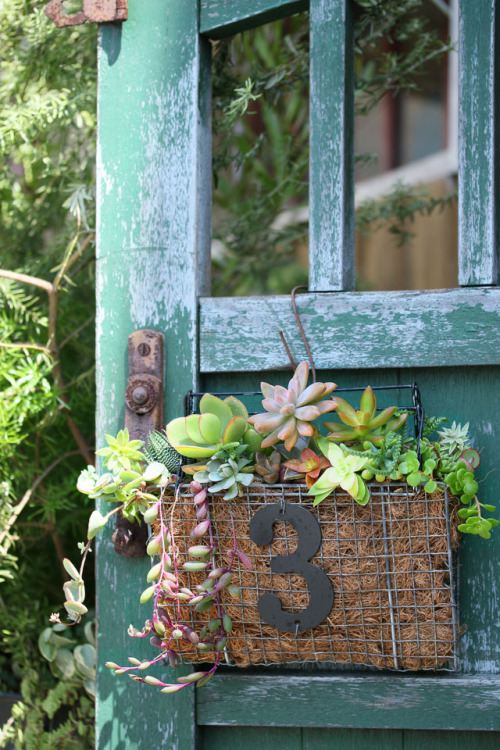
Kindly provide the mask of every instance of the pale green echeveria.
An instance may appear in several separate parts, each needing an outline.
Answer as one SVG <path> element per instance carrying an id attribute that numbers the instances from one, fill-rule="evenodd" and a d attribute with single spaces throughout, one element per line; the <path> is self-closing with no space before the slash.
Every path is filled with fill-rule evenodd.
<path id="1" fill-rule="evenodd" d="M 243 403 L 233 396 L 222 400 L 210 394 L 205 394 L 200 401 L 200 413 L 172 420 L 166 427 L 167 436 L 170 443 L 178 453 L 185 457 L 202 459 L 209 458 L 222 447 L 233 447 L 243 442 L 248 442 L 252 450 L 257 450 L 260 445 L 260 438 L 254 431 L 250 430 L 247 422 L 248 413 Z"/>
<path id="2" fill-rule="evenodd" d="M 366 457 L 346 455 L 339 446 L 320 437 L 317 442 L 320 449 L 330 462 L 332 466 L 325 470 L 318 480 L 311 487 L 308 494 L 314 497 L 314 507 L 320 503 L 339 487 L 352 496 L 355 501 L 362 505 L 366 505 L 370 497 L 368 488 L 362 478 L 357 473 L 365 468 L 367 461 Z"/>
<path id="3" fill-rule="evenodd" d="M 249 467 L 250 461 L 244 458 L 236 459 L 229 458 L 227 461 L 214 459 L 208 462 L 206 468 L 196 473 L 193 478 L 202 484 L 212 483 L 208 490 L 211 493 L 216 494 L 224 492 L 223 499 L 230 500 L 243 493 L 242 487 L 248 487 L 252 482 L 254 478 L 251 467 Z"/>

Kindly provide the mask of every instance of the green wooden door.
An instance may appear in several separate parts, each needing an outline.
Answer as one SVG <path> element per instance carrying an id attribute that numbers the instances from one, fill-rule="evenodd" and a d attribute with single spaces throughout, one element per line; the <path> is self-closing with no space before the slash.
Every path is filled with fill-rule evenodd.
<path id="1" fill-rule="evenodd" d="M 304 0 L 130 0 L 129 19 L 125 25 L 104 27 L 100 33 L 98 192 L 98 445 L 104 432 L 115 432 L 123 423 L 128 333 L 145 326 L 163 331 L 166 339 L 166 418 L 180 414 L 184 392 L 193 387 L 210 390 L 255 389 L 264 370 L 268 380 L 285 380 L 288 362 L 278 338 L 278 329 L 286 329 L 296 360 L 306 357 L 294 324 L 289 298 L 211 299 L 209 295 L 210 212 L 210 40 L 308 8 Z M 352 9 L 350 0 L 311 0 L 311 101 L 310 270 L 309 292 L 299 298 L 300 311 L 321 375 L 344 385 L 419 382 L 428 412 L 470 422 L 483 450 L 484 467 L 497 468 L 499 319 L 496 144 L 496 0 L 461 0 L 460 276 L 458 289 L 431 292 L 355 293 L 353 239 L 353 156 Z M 166 696 L 112 675 L 102 665 L 106 659 L 123 663 L 131 650 L 126 628 L 145 619 L 138 602 L 149 561 L 118 558 L 107 538 L 99 542 L 97 559 L 99 640 L 98 746 L 103 750 L 165 748 L 174 750 L 242 748 L 341 749 L 372 747 L 380 749 L 498 747 L 500 736 L 499 619 L 500 539 L 486 543 L 473 538 L 463 540 L 461 559 L 461 621 L 468 627 L 461 641 L 461 671 L 455 675 L 380 674 L 327 671 L 242 670 L 223 674 L 199 691 Z M 481 489 L 486 502 L 496 502 L 498 475 L 492 472 Z"/>

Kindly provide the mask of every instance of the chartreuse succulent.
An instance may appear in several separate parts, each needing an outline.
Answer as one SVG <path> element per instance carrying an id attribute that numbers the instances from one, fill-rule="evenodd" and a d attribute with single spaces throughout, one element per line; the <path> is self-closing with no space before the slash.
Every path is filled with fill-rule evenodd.
<path id="1" fill-rule="evenodd" d="M 309 490 L 307 494 L 314 497 L 314 506 L 318 505 L 336 489 L 340 487 L 349 494 L 361 505 L 366 505 L 370 498 L 369 490 L 361 476 L 357 473 L 363 470 L 366 465 L 366 458 L 361 456 L 346 455 L 338 445 L 327 441 L 323 438 L 318 438 L 317 443 L 319 448 L 331 464 Z"/>
<path id="2" fill-rule="evenodd" d="M 327 422 L 323 425 L 330 431 L 326 439 L 337 442 L 354 441 L 363 442 L 368 441 L 379 447 L 383 443 L 387 433 L 399 430 L 407 420 L 408 413 L 397 414 L 394 406 L 377 413 L 377 401 L 372 388 L 368 385 L 361 398 L 359 410 L 355 410 L 348 402 L 336 395 L 335 400 L 336 404 L 335 409 L 342 423 L 334 422 Z"/>
<path id="3" fill-rule="evenodd" d="M 317 432 L 312 422 L 322 415 L 332 411 L 335 407 L 335 400 L 324 400 L 336 387 L 335 383 L 322 383 L 318 382 L 307 386 L 309 371 L 308 363 L 304 361 L 299 364 L 287 388 L 280 386 L 272 386 L 265 382 L 261 382 L 261 389 L 264 396 L 262 403 L 265 412 L 257 414 L 249 418 L 248 422 L 253 425 L 258 433 L 266 436 L 261 442 L 263 450 L 278 443 L 282 442 L 287 451 L 291 451 L 296 444 L 300 435 L 307 438 L 314 436 Z"/>
<path id="4" fill-rule="evenodd" d="M 200 413 L 174 419 L 166 427 L 167 438 L 176 451 L 183 456 L 190 458 L 206 459 L 211 457 L 220 449 L 226 447 L 233 447 L 243 442 L 247 443 L 254 451 L 260 447 L 260 437 L 248 426 L 248 412 L 242 402 L 232 396 L 222 400 L 210 394 L 205 394 L 200 401 Z"/>

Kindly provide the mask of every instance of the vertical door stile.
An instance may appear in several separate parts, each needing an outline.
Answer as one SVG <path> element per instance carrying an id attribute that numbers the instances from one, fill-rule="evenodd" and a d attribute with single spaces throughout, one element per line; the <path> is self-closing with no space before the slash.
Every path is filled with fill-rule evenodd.
<path id="1" fill-rule="evenodd" d="M 310 0 L 310 30 L 311 40 L 310 63 L 310 185 L 309 292 L 353 290 L 355 279 L 354 246 L 354 57 L 352 0 L 338 0 L 332 3 L 325 0 Z"/>
<path id="2" fill-rule="evenodd" d="M 497 0 L 460 0 L 459 7 L 459 231 L 459 286 L 494 285 L 498 283 L 498 210 L 497 161 L 499 100 L 498 91 L 498 47 L 500 43 L 496 26 L 499 7 Z"/>
<path id="3" fill-rule="evenodd" d="M 97 447 L 103 446 L 105 433 L 115 433 L 123 426 L 127 372 L 127 340 L 130 333 L 138 328 L 153 328 L 165 334 L 165 408 L 167 420 L 183 412 L 183 395 L 198 383 L 198 297 L 209 289 L 211 190 L 210 81 L 210 44 L 198 34 L 198 1 L 166 0 L 129 0 L 129 20 L 122 26 L 101 27 L 99 46 L 98 215 L 97 292 Z M 109 539 L 112 528 L 97 544 L 98 667 L 97 746 L 101 750 L 122 747 L 138 750 L 148 744 L 178 750 L 193 750 L 197 745 L 194 689 L 190 687 L 168 697 L 153 688 L 116 676 L 102 665 L 107 659 L 126 667 L 129 654 L 142 659 L 152 658 L 149 639 L 132 639 L 126 634 L 129 622 L 139 629 L 150 615 L 150 604 L 139 605 L 139 597 L 145 586 L 150 559 L 131 560 L 117 556 Z M 174 682 L 179 671 L 162 670 L 161 677 Z"/>

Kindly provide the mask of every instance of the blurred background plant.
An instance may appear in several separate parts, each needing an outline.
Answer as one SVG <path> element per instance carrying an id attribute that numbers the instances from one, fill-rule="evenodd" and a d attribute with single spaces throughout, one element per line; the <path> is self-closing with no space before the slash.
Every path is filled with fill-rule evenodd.
<path id="1" fill-rule="evenodd" d="M 46 623 L 53 608 L 58 606 L 63 576 L 62 558 L 84 537 L 89 508 L 73 488 L 80 469 L 94 459 L 94 267 L 96 107 L 96 28 L 89 25 L 58 30 L 45 16 L 38 0 L 9 0 L 0 4 L 0 577 L 0 627 L 3 645 L 0 657 L 0 692 L 22 691 L 22 697 L 0 739 L 0 748 L 9 741 L 20 750 L 57 747 L 63 750 L 93 747 L 93 706 L 78 667 L 77 645 L 65 644 L 53 650 Z M 307 222 L 299 212 L 308 202 L 308 17 L 306 13 L 213 44 L 214 210 L 213 274 L 215 294 L 289 293 L 294 285 L 307 282 L 306 265 L 300 251 L 307 239 Z M 423 0 L 357 0 L 356 41 L 356 100 L 360 114 L 367 114 L 386 93 L 415 87 L 420 75 L 448 52 L 449 46 L 439 34 L 427 31 Z M 395 195 L 358 213 L 358 222 L 366 232 L 381 222 L 409 235 L 412 217 L 443 205 L 417 190 L 400 186 Z M 388 37 L 403 45 L 396 51 L 382 47 Z M 92 581 L 87 581 L 87 600 L 92 601 Z M 373 158 L 366 154 L 357 157 L 360 164 Z"/>

